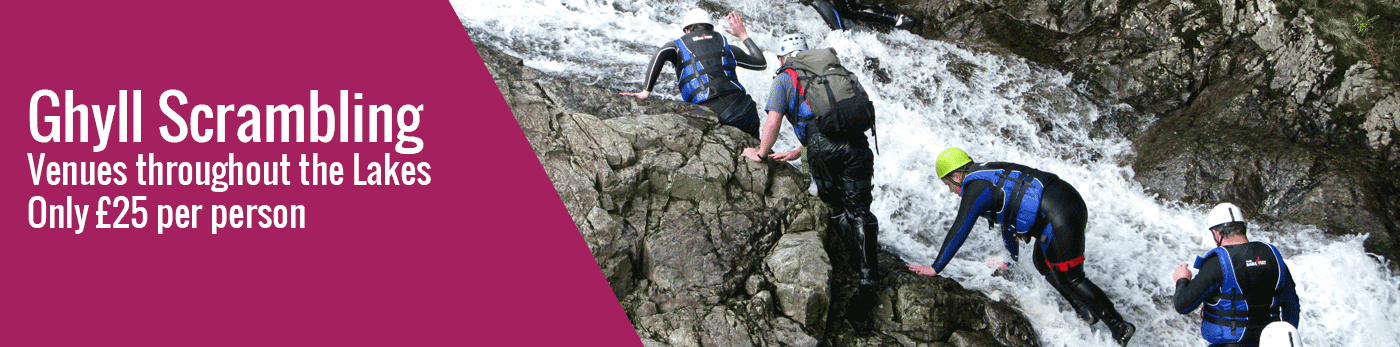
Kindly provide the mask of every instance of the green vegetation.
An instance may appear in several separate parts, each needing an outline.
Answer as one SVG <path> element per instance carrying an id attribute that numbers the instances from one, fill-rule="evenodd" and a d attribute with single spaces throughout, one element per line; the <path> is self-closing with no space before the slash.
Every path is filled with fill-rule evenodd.
<path id="1" fill-rule="evenodd" d="M 1358 34 L 1364 37 L 1374 21 L 1379 18 L 1379 15 L 1366 18 L 1359 14 L 1353 15 L 1353 25 Z"/>
<path id="2" fill-rule="evenodd" d="M 1339 69 L 1345 69 L 1360 61 L 1365 61 L 1381 70 L 1392 79 L 1400 75 L 1400 0 L 1275 0 L 1277 7 L 1281 14 L 1291 18 L 1303 10 L 1315 20 L 1314 25 L 1321 38 L 1334 46 L 1337 54 L 1336 64 Z"/>

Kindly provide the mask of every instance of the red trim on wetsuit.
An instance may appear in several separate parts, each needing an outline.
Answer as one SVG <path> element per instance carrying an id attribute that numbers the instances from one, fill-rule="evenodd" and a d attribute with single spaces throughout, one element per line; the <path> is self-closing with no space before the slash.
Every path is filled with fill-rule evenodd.
<path id="1" fill-rule="evenodd" d="M 1046 260 L 1048 266 L 1053 269 L 1057 269 L 1062 272 L 1068 271 L 1070 268 L 1081 265 L 1085 259 L 1082 255 L 1078 257 L 1065 262 L 1055 263 L 1051 263 L 1050 261 Z"/>

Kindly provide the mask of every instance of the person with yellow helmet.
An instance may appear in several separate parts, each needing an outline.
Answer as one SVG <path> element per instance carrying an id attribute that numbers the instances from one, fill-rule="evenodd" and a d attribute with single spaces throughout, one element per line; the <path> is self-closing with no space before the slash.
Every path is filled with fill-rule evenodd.
<path id="1" fill-rule="evenodd" d="M 937 259 L 931 266 L 907 265 L 910 270 L 921 275 L 936 276 L 950 262 L 964 242 L 979 216 L 987 218 L 990 223 L 1000 224 L 1004 244 L 1014 260 L 1018 259 L 1019 241 L 1037 240 L 1033 252 L 1035 267 L 1046 279 L 1075 309 L 1078 315 L 1090 324 L 1102 320 L 1112 333 L 1112 339 L 1125 346 L 1135 332 L 1135 326 L 1123 319 L 1105 293 L 1085 276 L 1084 267 L 1085 232 L 1087 221 L 1087 208 L 1080 194 L 1068 183 L 1053 174 L 1017 164 L 998 162 L 974 163 L 967 153 L 957 148 L 948 148 L 939 155 L 936 162 L 936 173 L 952 192 L 962 197 L 958 213 L 942 244 Z"/>

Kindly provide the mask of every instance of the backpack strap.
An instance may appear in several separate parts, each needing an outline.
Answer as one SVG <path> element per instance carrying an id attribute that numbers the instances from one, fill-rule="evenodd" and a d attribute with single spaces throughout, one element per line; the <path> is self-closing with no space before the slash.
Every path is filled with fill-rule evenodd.
<path id="1" fill-rule="evenodd" d="M 790 98 L 791 102 L 789 102 L 789 112 L 797 118 L 801 120 L 801 117 L 798 110 L 801 104 L 806 102 L 805 90 L 800 83 L 798 74 L 794 68 L 789 67 L 784 70 L 790 77 L 792 82 L 792 87 L 797 90 L 796 96 Z"/>
<path id="2" fill-rule="evenodd" d="M 1027 191 L 1038 182 L 1032 175 L 1033 169 L 1018 170 L 1014 171 L 1007 169 L 997 175 L 1003 178 L 1002 183 L 1003 187 L 1007 182 L 1012 182 L 1015 184 L 1006 200 L 1006 205 L 1003 210 L 1002 218 L 1004 227 L 1019 226 L 1018 219 L 1023 199 Z M 1010 177 L 1011 172 L 1019 172 L 1019 177 Z M 1031 230 L 1018 230 L 1020 233 L 1028 232 Z"/>
<path id="3" fill-rule="evenodd" d="M 1287 271 L 1287 267 L 1280 252 L 1273 244 L 1264 244 L 1269 247 L 1276 259 L 1279 273 L 1277 282 L 1274 290 L 1276 294 L 1280 293 L 1282 292 L 1283 276 Z"/>
<path id="4" fill-rule="evenodd" d="M 879 156 L 878 135 L 875 124 L 877 122 L 872 122 L 871 125 L 871 132 L 873 139 L 874 137 L 875 153 Z"/>
<path id="5" fill-rule="evenodd" d="M 797 90 L 800 96 L 802 96 L 805 100 L 805 89 L 800 86 L 799 82 L 799 78 L 795 69 L 797 68 L 788 68 L 784 71 L 790 75 L 792 82 L 793 88 Z"/>

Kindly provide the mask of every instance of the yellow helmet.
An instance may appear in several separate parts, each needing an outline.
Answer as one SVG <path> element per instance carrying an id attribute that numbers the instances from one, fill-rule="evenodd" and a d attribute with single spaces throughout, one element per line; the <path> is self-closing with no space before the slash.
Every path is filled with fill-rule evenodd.
<path id="1" fill-rule="evenodd" d="M 963 150 L 956 148 L 949 148 L 940 153 L 937 159 L 936 166 L 937 173 L 940 179 L 945 178 L 948 174 L 965 165 L 972 162 L 970 158 Z"/>

